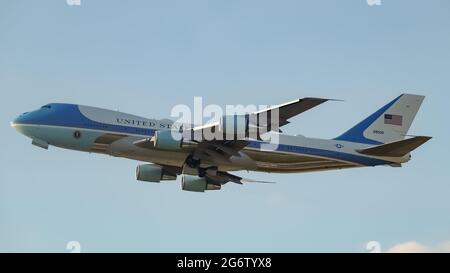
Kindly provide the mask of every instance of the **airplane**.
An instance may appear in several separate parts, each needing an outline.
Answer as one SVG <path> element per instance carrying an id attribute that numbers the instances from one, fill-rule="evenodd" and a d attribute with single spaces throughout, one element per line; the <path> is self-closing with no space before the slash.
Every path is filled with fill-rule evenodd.
<path id="1" fill-rule="evenodd" d="M 411 159 L 411 152 L 432 138 L 425 136 L 408 136 L 408 132 L 417 113 L 425 97 L 411 94 L 402 94 L 341 135 L 333 139 L 308 138 L 304 136 L 283 134 L 281 130 L 273 130 L 271 122 L 280 127 L 289 124 L 291 118 L 320 105 L 330 99 L 307 97 L 256 112 L 248 113 L 244 115 L 222 116 L 219 123 L 202 126 L 187 125 L 185 129 L 169 119 L 150 119 L 121 112 L 82 105 L 59 103 L 50 103 L 34 111 L 21 114 L 10 124 L 19 132 L 32 139 L 32 144 L 41 148 L 48 149 L 50 145 L 62 148 L 92 153 L 103 154 L 146 162 L 137 166 L 135 174 L 138 181 L 158 183 L 162 181 L 176 180 L 181 175 L 181 190 L 196 192 L 219 190 L 228 182 L 243 184 L 249 182 L 271 183 L 244 178 L 231 173 L 235 171 L 252 171 L 274 173 L 298 173 L 384 165 L 385 166 L 400 167 Z M 208 127 L 233 138 L 199 139 L 191 136 Z M 262 139 L 263 135 L 276 136 L 277 142 L 273 149 L 264 148 L 270 141 Z M 269 115 L 276 112 L 278 117 L 276 121 L 257 122 L 260 115 Z M 249 137 L 249 130 L 264 126 L 268 129 L 255 137 Z"/>

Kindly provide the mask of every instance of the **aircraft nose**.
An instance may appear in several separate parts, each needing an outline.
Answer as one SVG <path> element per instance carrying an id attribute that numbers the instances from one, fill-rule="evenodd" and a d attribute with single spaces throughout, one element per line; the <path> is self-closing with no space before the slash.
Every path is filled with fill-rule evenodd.
<path id="1" fill-rule="evenodd" d="M 22 114 L 17 117 L 10 123 L 11 127 L 12 127 L 20 133 L 27 136 L 32 137 L 33 137 L 38 130 L 39 130 L 39 126 L 28 126 L 35 123 L 35 111 L 33 112 L 26 112 Z"/>
<path id="2" fill-rule="evenodd" d="M 29 113 L 27 112 L 24 113 L 15 118 L 11 123 L 11 127 L 12 127 L 16 128 L 18 125 L 26 123 L 26 115 Z"/>

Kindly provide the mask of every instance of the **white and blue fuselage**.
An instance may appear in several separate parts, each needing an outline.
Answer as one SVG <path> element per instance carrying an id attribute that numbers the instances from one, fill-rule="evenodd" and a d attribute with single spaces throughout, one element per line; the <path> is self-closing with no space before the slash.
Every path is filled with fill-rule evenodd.
<path id="1" fill-rule="evenodd" d="M 191 151 L 189 148 L 172 151 L 144 148 L 132 144 L 141 139 L 152 137 L 156 131 L 171 130 L 174 122 L 167 120 L 157 120 L 145 118 L 120 112 L 93 107 L 72 104 L 52 103 L 31 112 L 25 113 L 16 118 L 12 123 L 13 127 L 23 134 L 31 138 L 34 144 L 45 148 L 49 145 L 72 150 L 105 154 L 153 163 L 166 166 L 182 167 Z M 254 140 L 249 140 L 247 146 L 240 151 L 247 160 L 232 160 L 215 164 L 222 171 L 230 171 L 245 170 L 269 172 L 302 172 L 382 165 L 391 165 L 396 166 L 409 160 L 410 155 L 399 157 L 370 156 L 359 153 L 358 150 L 365 149 L 381 143 L 379 142 L 369 142 L 363 143 L 350 141 L 342 138 L 329 140 L 278 134 L 279 143 L 274 151 L 261 149 L 262 141 Z"/>

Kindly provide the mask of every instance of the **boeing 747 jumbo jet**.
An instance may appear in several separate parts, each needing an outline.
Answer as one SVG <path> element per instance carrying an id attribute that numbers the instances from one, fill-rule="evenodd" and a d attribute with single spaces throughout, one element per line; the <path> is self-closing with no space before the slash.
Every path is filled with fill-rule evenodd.
<path id="1" fill-rule="evenodd" d="M 177 126 L 172 120 L 154 120 L 115 111 L 80 105 L 56 103 L 47 104 L 37 110 L 20 115 L 11 124 L 16 130 L 32 139 L 32 144 L 45 149 L 51 145 L 67 149 L 104 154 L 147 162 L 136 167 L 136 180 L 148 182 L 158 182 L 177 179 L 180 174 L 182 190 L 200 192 L 208 190 L 219 190 L 225 183 L 263 182 L 240 177 L 229 172 L 244 170 L 252 171 L 286 173 L 318 171 L 384 165 L 400 167 L 411 159 L 410 153 L 432 138 L 424 136 L 407 136 L 408 131 L 424 99 L 424 96 L 403 94 L 374 113 L 343 134 L 333 139 L 317 139 L 283 134 L 278 128 L 289 123 L 289 119 L 321 104 L 329 100 L 317 98 L 305 98 L 263 110 L 242 115 L 223 115 L 218 122 L 197 127 Z M 210 139 L 195 136 L 206 129 L 227 137 Z M 259 119 L 264 115 L 268 117 L 278 116 L 274 123 L 273 118 Z M 265 139 L 276 139 L 278 143 L 272 143 Z M 257 132 L 255 137 L 250 137 L 251 132 Z"/>

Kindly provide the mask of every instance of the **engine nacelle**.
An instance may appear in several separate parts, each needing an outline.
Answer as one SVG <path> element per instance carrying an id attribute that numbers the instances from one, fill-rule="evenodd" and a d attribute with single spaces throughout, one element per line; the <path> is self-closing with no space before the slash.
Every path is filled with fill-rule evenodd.
<path id="1" fill-rule="evenodd" d="M 196 192 L 203 192 L 207 190 L 219 190 L 221 189 L 221 185 L 211 184 L 207 182 L 206 178 L 197 176 L 183 174 L 182 177 L 182 190 Z"/>
<path id="2" fill-rule="evenodd" d="M 154 141 L 154 146 L 156 149 L 167 150 L 180 150 L 183 142 L 183 138 L 182 134 L 176 131 L 164 130 L 166 131 L 157 131 L 155 132 Z"/>
<path id="3" fill-rule="evenodd" d="M 157 165 L 151 164 L 147 164 L 143 165 L 138 165 L 136 169 L 136 179 L 140 181 L 148 182 L 152 182 L 159 183 L 160 181 L 167 180 L 176 180 L 177 176 L 176 174 L 173 174 L 169 172 L 162 167 Z"/>
<path id="4" fill-rule="evenodd" d="M 248 116 L 244 115 L 225 115 L 227 116 L 222 116 L 220 119 L 219 125 L 219 129 L 226 137 L 226 139 L 232 138 L 233 139 L 241 139 L 245 138 L 248 134 L 249 126 L 249 121 Z"/>

